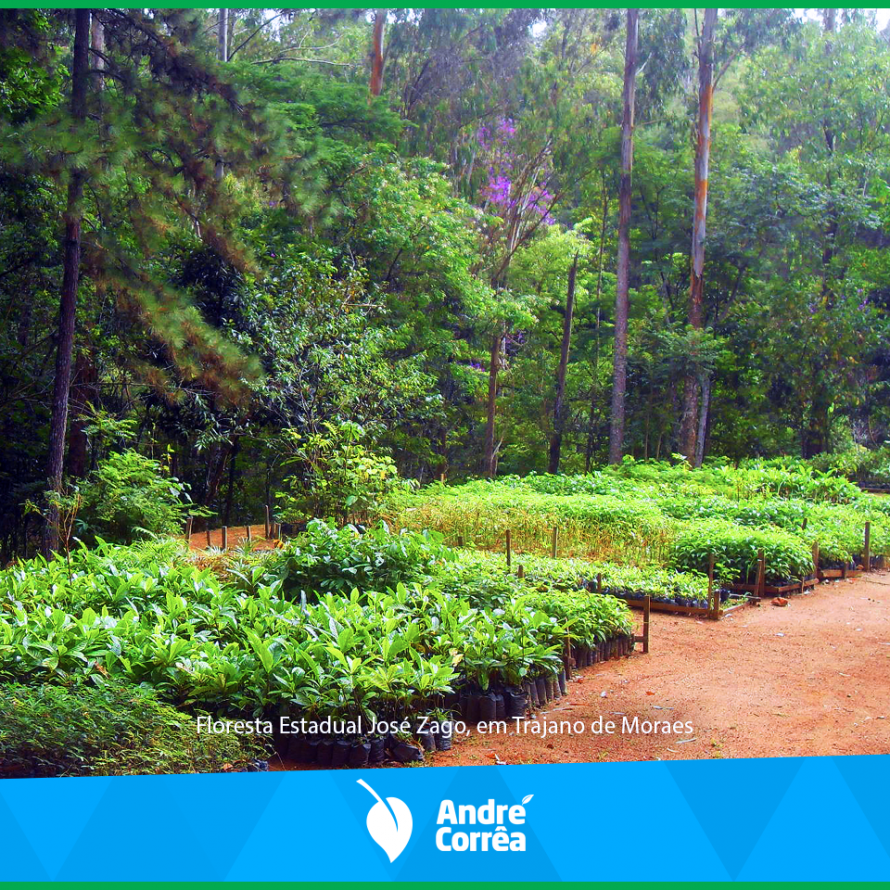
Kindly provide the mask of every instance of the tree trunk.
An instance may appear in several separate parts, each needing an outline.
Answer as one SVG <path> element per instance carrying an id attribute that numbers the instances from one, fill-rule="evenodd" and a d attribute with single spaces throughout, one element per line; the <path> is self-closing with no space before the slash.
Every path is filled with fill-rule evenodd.
<path id="1" fill-rule="evenodd" d="M 699 69 L 699 105 L 695 165 L 695 199 L 691 252 L 691 274 L 688 324 L 696 331 L 703 328 L 704 271 L 711 123 L 713 103 L 713 64 L 714 38 L 718 13 L 718 9 L 706 9 L 698 47 Z M 690 463 L 694 463 L 696 448 L 699 389 L 697 375 L 691 371 L 685 379 L 683 408 L 680 429 L 680 449 Z"/>
<path id="2" fill-rule="evenodd" d="M 698 468 L 702 466 L 705 454 L 706 437 L 709 421 L 709 415 L 711 395 L 711 382 L 710 375 L 703 375 L 701 382 L 701 390 L 702 396 L 698 424 L 695 458 L 694 466 Z"/>
<path id="3" fill-rule="evenodd" d="M 63 247 L 63 279 L 60 296 L 57 351 L 50 424 L 48 467 L 48 482 L 50 491 L 61 494 L 67 428 L 69 395 L 80 267 L 82 204 L 85 173 L 75 165 L 71 171 L 64 217 L 65 227 Z M 72 68 L 71 112 L 75 127 L 80 126 L 87 116 L 87 91 L 89 72 L 90 13 L 88 9 L 77 9 L 75 13 L 75 32 Z M 47 557 L 59 547 L 59 513 L 56 506 L 49 505 L 43 534 L 42 549 Z"/>
<path id="4" fill-rule="evenodd" d="M 224 62 L 228 61 L 228 9 L 219 9 L 219 18 L 217 31 L 218 45 L 218 57 L 219 61 Z"/>
<path id="5" fill-rule="evenodd" d="M 236 438 L 232 445 L 229 466 L 228 483 L 226 501 L 223 519 L 223 525 L 228 526 L 231 524 L 231 519 L 233 504 L 233 494 L 236 475 L 236 469 L 237 457 L 240 450 L 240 439 Z"/>
<path id="6" fill-rule="evenodd" d="M 632 195 L 633 134 L 639 22 L 639 10 L 628 8 L 624 80 L 621 146 L 621 173 L 619 193 L 618 256 L 616 295 L 614 359 L 609 451 L 609 463 L 619 463 L 622 457 L 624 440 L 627 363 L 627 343 L 629 300 L 629 241 Z"/>
<path id="7" fill-rule="evenodd" d="M 228 62 L 228 9 L 219 9 L 219 14 L 217 30 L 217 52 L 219 62 Z M 223 180 L 225 173 L 224 161 L 220 158 L 216 161 L 214 173 L 217 180 Z"/>
<path id="8" fill-rule="evenodd" d="M 386 10 L 380 8 L 375 14 L 372 39 L 371 70 L 369 90 L 371 98 L 377 96 L 382 92 L 384 60 L 383 47 L 384 29 L 386 18 Z"/>
<path id="9" fill-rule="evenodd" d="M 597 307 L 596 334 L 591 392 L 589 424 L 585 456 L 585 473 L 589 472 L 593 453 L 595 433 L 595 420 L 599 396 L 598 373 L 600 354 L 601 313 L 600 300 L 602 292 L 604 245 L 607 222 L 609 202 L 605 179 L 603 174 L 603 200 L 601 220 L 600 240 L 598 254 L 598 268 L 597 285 L 595 302 Z"/>
<path id="10" fill-rule="evenodd" d="M 496 412 L 498 381 L 498 374 L 500 367 L 500 357 L 503 341 L 503 328 L 493 335 L 491 343 L 487 408 L 487 418 L 484 449 L 484 473 L 490 478 L 495 478 L 497 467 L 497 446 L 495 441 L 496 431 Z"/>
<path id="11" fill-rule="evenodd" d="M 68 448 L 68 473 L 73 478 L 84 478 L 87 474 L 88 439 L 85 430 L 88 423 L 87 408 L 97 397 L 98 376 L 91 351 L 80 351 L 75 359 L 73 379 L 70 389 L 70 403 L 72 412 Z"/>
<path id="12" fill-rule="evenodd" d="M 574 308 L 576 277 L 578 262 L 578 254 L 576 253 L 569 272 L 561 348 L 560 359 L 557 372 L 556 391 L 553 416 L 554 430 L 550 443 L 549 458 L 549 472 L 554 474 L 558 472 L 565 421 L 565 411 L 564 402 L 567 367 L 570 349 Z"/>

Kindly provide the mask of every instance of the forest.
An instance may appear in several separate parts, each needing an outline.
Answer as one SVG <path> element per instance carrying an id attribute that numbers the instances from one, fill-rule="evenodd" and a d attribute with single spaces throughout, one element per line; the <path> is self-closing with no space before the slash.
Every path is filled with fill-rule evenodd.
<path id="1" fill-rule="evenodd" d="M 890 45 L 869 13 L 856 11 L 532 9 L 64 10 L 3 10 L 0 188 L 0 534 L 3 557 L 54 549 L 76 489 L 78 537 L 114 537 L 102 512 L 112 490 L 156 478 L 218 525 L 255 520 L 305 461 L 370 461 L 376 474 L 417 483 L 534 472 L 580 472 L 624 457 L 705 463 L 711 458 L 802 457 L 873 474 L 886 464 L 889 272 L 887 261 Z M 146 505 L 131 504 L 130 524 L 156 530 L 171 517 L 145 515 Z"/>

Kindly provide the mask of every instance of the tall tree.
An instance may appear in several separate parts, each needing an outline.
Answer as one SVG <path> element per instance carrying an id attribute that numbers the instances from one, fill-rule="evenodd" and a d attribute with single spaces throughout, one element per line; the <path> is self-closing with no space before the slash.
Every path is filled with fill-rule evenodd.
<path id="1" fill-rule="evenodd" d="M 626 38 L 621 139 L 621 172 L 619 190 L 619 210 L 614 359 L 609 451 L 609 463 L 619 463 L 623 454 L 627 376 L 627 350 L 629 298 L 630 233 L 632 192 L 633 140 L 639 33 L 639 9 L 627 9 Z"/>
<path id="2" fill-rule="evenodd" d="M 78 287 L 80 276 L 82 207 L 85 172 L 76 162 L 69 174 L 66 208 L 64 213 L 63 274 L 59 311 L 55 371 L 52 400 L 47 474 L 50 492 L 57 496 L 61 494 L 66 440 Z M 75 11 L 75 27 L 71 76 L 70 113 L 75 139 L 83 138 L 78 131 L 86 120 L 89 71 L 90 10 L 80 9 Z M 57 501 L 51 500 L 48 506 L 42 546 L 45 555 L 51 554 L 59 545 L 59 511 Z"/>
<path id="3" fill-rule="evenodd" d="M 714 79 L 714 43 L 718 12 L 716 8 L 705 9 L 702 28 L 697 37 L 698 75 L 699 86 L 697 131 L 694 170 L 695 174 L 688 323 L 693 330 L 703 329 L 704 309 L 704 271 L 709 169 L 710 158 Z M 697 439 L 700 379 L 691 371 L 685 378 L 679 447 L 690 463 L 696 463 L 696 443 Z"/>
<path id="4" fill-rule="evenodd" d="M 371 71 L 369 88 L 370 96 L 377 96 L 381 94 L 383 83 L 384 55 L 383 46 L 385 24 L 387 11 L 379 8 L 375 13 L 372 35 L 371 66 Z"/>
<path id="5" fill-rule="evenodd" d="M 556 387 L 553 414 L 554 429 L 551 437 L 549 453 L 549 473 L 558 473 L 566 414 L 565 399 L 565 388 L 571 341 L 575 298 L 576 280 L 579 256 L 576 252 L 569 272 L 565 306 L 560 356 L 557 372 Z"/>

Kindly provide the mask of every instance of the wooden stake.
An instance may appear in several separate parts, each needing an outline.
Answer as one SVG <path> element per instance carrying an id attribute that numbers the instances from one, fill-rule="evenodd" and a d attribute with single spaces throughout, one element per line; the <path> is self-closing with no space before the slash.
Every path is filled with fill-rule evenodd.
<path id="1" fill-rule="evenodd" d="M 864 529 L 863 565 L 863 569 L 866 573 L 870 572 L 871 567 L 870 558 L 870 533 L 871 529 L 870 525 L 870 521 L 866 521 Z"/>
<path id="2" fill-rule="evenodd" d="M 511 566 L 511 532 L 508 528 L 506 531 L 506 562 L 508 570 Z"/>
<path id="3" fill-rule="evenodd" d="M 517 567 L 517 577 L 520 579 L 524 578 L 524 569 L 523 564 L 519 563 Z"/>
<path id="4" fill-rule="evenodd" d="M 265 505 L 265 530 L 264 534 L 267 539 L 271 537 L 271 526 L 270 509 L 268 504 Z"/>
<path id="5" fill-rule="evenodd" d="M 186 540 L 190 542 L 191 534 L 192 534 L 193 518 L 192 516 L 188 516 L 187 518 L 185 534 Z"/>
<path id="6" fill-rule="evenodd" d="M 247 541 L 251 541 L 252 539 L 252 533 L 251 524 L 250 526 L 249 524 L 245 526 L 246 533 L 246 537 Z"/>
<path id="7" fill-rule="evenodd" d="M 460 549 L 464 547 L 464 539 L 463 535 L 458 535 L 457 538 L 457 545 Z"/>
<path id="8" fill-rule="evenodd" d="M 814 572 L 817 582 L 820 580 L 819 565 L 819 545 L 816 541 L 813 546 L 813 556 Z"/>
<path id="9" fill-rule="evenodd" d="M 714 579 L 715 557 L 710 553 L 708 567 L 708 605 L 711 612 L 710 617 L 715 620 L 719 619 L 719 594 L 714 587 Z"/>
<path id="10" fill-rule="evenodd" d="M 762 598 L 764 594 L 765 580 L 765 557 L 764 552 L 762 549 L 758 551 L 758 568 L 756 588 L 756 595 Z"/>
<path id="11" fill-rule="evenodd" d="M 551 558 L 556 558 L 558 550 L 558 527 L 554 526 L 552 531 L 551 552 Z"/>
<path id="12" fill-rule="evenodd" d="M 208 550 L 211 546 L 211 531 L 209 527 L 206 530 L 206 544 Z"/>
<path id="13" fill-rule="evenodd" d="M 643 623 L 643 654 L 648 654 L 649 650 L 650 615 L 651 611 L 651 596 L 647 595 L 644 600 Z"/>
<path id="14" fill-rule="evenodd" d="M 222 530 L 222 549 L 225 550 L 227 549 L 227 527 L 223 525 Z"/>

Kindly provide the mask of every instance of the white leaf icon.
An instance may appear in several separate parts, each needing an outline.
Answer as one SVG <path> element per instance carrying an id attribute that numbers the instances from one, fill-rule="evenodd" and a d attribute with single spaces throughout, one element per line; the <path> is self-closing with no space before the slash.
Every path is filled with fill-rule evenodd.
<path id="1" fill-rule="evenodd" d="M 398 798 L 388 797 L 385 802 L 364 780 L 357 780 L 359 784 L 371 793 L 377 801 L 368 814 L 366 822 L 368 830 L 372 838 L 386 853 L 391 863 L 402 853 L 410 839 L 413 828 L 413 819 L 410 811 L 406 804 Z"/>
<path id="2" fill-rule="evenodd" d="M 534 796 L 533 794 L 529 794 L 523 798 L 522 803 L 524 805 L 528 803 L 533 797 Z"/>

